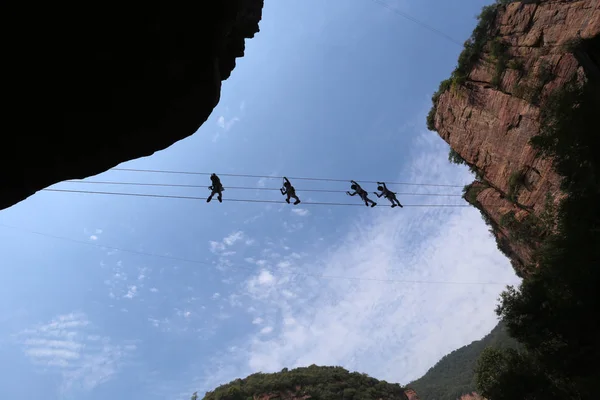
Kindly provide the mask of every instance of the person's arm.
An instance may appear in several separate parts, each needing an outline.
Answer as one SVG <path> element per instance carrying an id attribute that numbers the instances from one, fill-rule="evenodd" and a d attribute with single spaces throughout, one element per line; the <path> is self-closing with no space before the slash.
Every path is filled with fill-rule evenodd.
<path id="1" fill-rule="evenodd" d="M 379 198 L 383 195 L 378 193 L 376 193 L 378 192 L 372 192 Z"/>
<path id="2" fill-rule="evenodd" d="M 353 196 L 357 194 L 357 192 L 356 191 L 352 193 L 351 194 L 348 190 L 346 193 L 351 196 Z"/>
<path id="3" fill-rule="evenodd" d="M 288 179 L 286 178 L 288 177 L 283 177 L 284 180 L 288 183 L 290 183 Z"/>
<path id="4" fill-rule="evenodd" d="M 287 189 L 286 191 L 285 187 L 281 188 L 280 187 L 281 194 L 284 195 L 287 193 Z"/>

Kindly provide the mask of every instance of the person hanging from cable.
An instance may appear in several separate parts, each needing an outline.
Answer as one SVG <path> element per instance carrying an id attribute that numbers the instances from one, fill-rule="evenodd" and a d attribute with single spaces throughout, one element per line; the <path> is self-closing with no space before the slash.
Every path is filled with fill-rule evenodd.
<path id="1" fill-rule="evenodd" d="M 294 188 L 286 177 L 283 177 L 284 182 L 282 188 L 280 188 L 282 195 L 287 195 L 287 197 L 285 201 L 289 204 L 290 202 L 290 198 L 294 198 L 296 200 L 293 205 L 297 205 L 301 202 L 295 192 L 295 188 Z"/>
<path id="2" fill-rule="evenodd" d="M 401 207 L 402 208 L 403 207 L 401 203 L 397 200 L 396 193 L 389 190 L 384 182 L 377 182 L 378 186 L 377 188 L 381 193 L 374 192 L 374 193 L 379 199 L 383 196 L 387 199 L 392 203 L 391 207 L 393 208 L 397 206 Z"/>
<path id="3" fill-rule="evenodd" d="M 206 199 L 207 203 L 211 201 L 214 195 L 217 194 L 217 198 L 219 202 L 222 202 L 222 191 L 224 191 L 224 189 L 222 185 L 219 177 L 214 173 L 212 173 L 210 177 L 212 185 L 207 188 L 212 191 L 211 192 L 210 196 Z"/>
<path id="4" fill-rule="evenodd" d="M 351 189 L 355 191 L 351 194 L 348 190 L 345 194 L 352 196 L 358 194 L 363 201 L 364 201 L 366 206 L 369 206 L 369 203 L 371 203 L 371 207 L 373 207 L 377 205 L 377 203 L 369 199 L 367 196 L 368 193 L 363 189 L 361 187 L 358 183 L 353 180 L 351 180 Z"/>

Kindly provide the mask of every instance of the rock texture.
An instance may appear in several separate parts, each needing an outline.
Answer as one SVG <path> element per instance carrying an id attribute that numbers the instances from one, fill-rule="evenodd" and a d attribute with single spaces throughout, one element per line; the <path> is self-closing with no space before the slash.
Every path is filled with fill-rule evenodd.
<path id="1" fill-rule="evenodd" d="M 209 2 L 177 3 L 162 1 L 132 5 L 124 3 L 38 2 L 4 2 L 0 12 L 2 23 L 3 89 L 3 128 L 0 152 L 0 209 L 11 206 L 43 188 L 66 179 L 82 178 L 103 172 L 125 161 L 153 154 L 194 133 L 208 117 L 219 100 L 221 82 L 229 77 L 239 57 L 244 55 L 245 41 L 259 31 L 263 0 L 221 0 Z"/>
<path id="2" fill-rule="evenodd" d="M 461 396 L 460 400 L 486 400 L 485 398 L 476 393 L 470 393 L 472 394 L 468 394 Z"/>
<path id="3" fill-rule="evenodd" d="M 554 171 L 551 160 L 541 158 L 529 144 L 529 140 L 540 132 L 540 106 L 549 93 L 571 81 L 584 81 L 587 74 L 600 72 L 600 49 L 596 48 L 600 31 L 600 2 L 596 0 L 544 0 L 535 2 L 516 2 L 499 6 L 488 32 L 488 41 L 468 75 L 466 82 L 452 86 L 440 95 L 437 101 L 433 122 L 436 131 L 479 175 L 481 180 L 470 187 L 465 198 L 480 209 L 492 226 L 500 248 L 510 257 L 517 272 L 524 276 L 532 263 L 532 254 L 536 244 L 511 242 L 507 229 L 501 226 L 501 218 L 510 211 L 514 212 L 517 220 L 522 220 L 532 213 L 538 216 L 546 208 L 546 194 L 551 194 L 554 205 L 561 199 L 560 178 Z M 583 50 L 574 51 L 578 43 L 594 43 Z"/>
<path id="4" fill-rule="evenodd" d="M 421 400 L 416 392 L 412 389 L 408 389 L 404 391 L 408 399 L 409 400 Z"/>

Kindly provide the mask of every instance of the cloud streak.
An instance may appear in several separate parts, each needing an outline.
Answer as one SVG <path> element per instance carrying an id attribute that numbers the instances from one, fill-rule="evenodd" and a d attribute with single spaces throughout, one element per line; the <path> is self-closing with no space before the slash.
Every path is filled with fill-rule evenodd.
<path id="1" fill-rule="evenodd" d="M 110 338 L 97 335 L 90 334 L 90 323 L 85 314 L 79 313 L 71 313 L 58 316 L 49 322 L 24 331 L 17 335 L 24 353 L 35 366 L 42 367 L 44 371 L 50 371 L 59 372 L 62 376 L 62 383 L 60 389 L 63 393 L 78 389 L 88 391 L 110 380 L 122 367 L 126 358 L 136 350 L 135 344 L 118 345 L 112 344 Z"/>

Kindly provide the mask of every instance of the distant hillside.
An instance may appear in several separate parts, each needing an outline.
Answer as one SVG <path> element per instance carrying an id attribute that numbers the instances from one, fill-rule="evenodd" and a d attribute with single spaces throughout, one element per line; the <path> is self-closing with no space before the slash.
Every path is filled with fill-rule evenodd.
<path id="1" fill-rule="evenodd" d="M 474 368 L 481 353 L 487 346 L 503 348 L 514 348 L 518 345 L 515 340 L 509 337 L 503 324 L 499 323 L 490 333 L 481 340 L 475 341 L 452 352 L 445 356 L 426 373 L 423 377 L 408 384 L 409 388 L 414 389 L 420 400 L 455 400 L 466 394 L 474 392 L 476 388 L 474 382 Z"/>
<path id="2" fill-rule="evenodd" d="M 307 367 L 290 370 L 286 368 L 278 373 L 258 373 L 251 375 L 244 379 L 237 379 L 227 384 L 220 386 L 213 391 L 205 393 L 204 400 L 269 400 L 273 399 L 284 400 L 303 400 L 307 399 L 324 400 L 376 400 L 380 399 L 393 400 L 408 400 L 403 388 L 398 384 L 393 384 L 372 378 L 365 374 L 355 372 L 351 373 L 340 367 L 321 367 L 313 365 Z"/>

